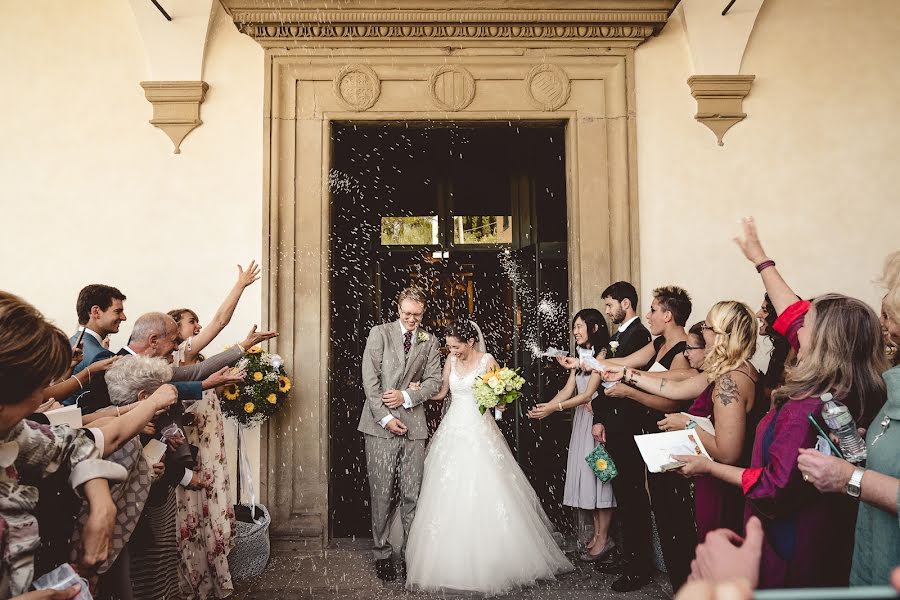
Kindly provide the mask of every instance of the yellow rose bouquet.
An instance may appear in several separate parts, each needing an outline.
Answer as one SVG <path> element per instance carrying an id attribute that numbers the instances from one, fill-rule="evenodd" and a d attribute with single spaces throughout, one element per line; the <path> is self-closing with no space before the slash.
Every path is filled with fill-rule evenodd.
<path id="1" fill-rule="evenodd" d="M 292 383 L 285 371 L 282 358 L 278 355 L 265 352 L 259 345 L 248 349 L 244 357 L 237 363 L 236 367 L 245 371 L 247 375 L 242 385 L 230 385 L 225 387 L 223 396 L 220 401 L 223 414 L 243 425 L 253 425 L 263 422 L 278 412 L 285 402 Z"/>
<path id="2" fill-rule="evenodd" d="M 480 413 L 484 414 L 488 409 L 506 405 L 515 401 L 521 394 L 521 389 L 526 381 L 515 370 L 506 367 L 489 371 L 480 377 L 476 378 L 473 387 L 474 394 Z"/>

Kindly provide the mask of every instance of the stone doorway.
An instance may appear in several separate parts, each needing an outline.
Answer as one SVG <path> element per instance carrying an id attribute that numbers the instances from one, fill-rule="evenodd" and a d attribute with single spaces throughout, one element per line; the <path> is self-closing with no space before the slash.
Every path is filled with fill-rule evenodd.
<path id="1" fill-rule="evenodd" d="M 568 297 L 572 311 L 598 302 L 598 294 L 613 279 L 639 280 L 634 101 L 634 48 L 664 25 L 678 0 L 561 0 L 552 9 L 532 0 L 490 0 L 476 3 L 463 0 L 403 0 L 390 10 L 374 0 L 352 0 L 335 9 L 334 3 L 315 0 L 299 4 L 285 0 L 222 0 L 237 26 L 266 48 L 264 118 L 264 267 L 268 277 L 263 306 L 266 325 L 281 331 L 276 346 L 297 382 L 286 410 L 261 433 L 261 496 L 273 512 L 275 539 L 327 542 L 331 466 L 330 435 L 331 324 L 330 185 L 332 124 L 448 120 L 471 123 L 555 122 L 565 126 Z"/>

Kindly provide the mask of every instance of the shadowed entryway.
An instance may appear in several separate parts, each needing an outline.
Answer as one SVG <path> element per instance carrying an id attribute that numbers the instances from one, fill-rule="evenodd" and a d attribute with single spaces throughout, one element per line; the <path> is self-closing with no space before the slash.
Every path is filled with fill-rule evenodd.
<path id="1" fill-rule="evenodd" d="M 516 411 L 508 411 L 500 425 L 516 457 L 558 527 L 570 529 L 561 501 L 570 424 L 569 417 L 533 423 L 524 416 L 528 406 L 548 400 L 560 387 L 566 374 L 554 364 L 534 360 L 531 351 L 534 346 L 568 346 L 568 296 L 565 132 L 563 124 L 402 122 L 373 124 L 334 124 L 331 133 L 331 283 L 330 478 L 329 497 L 330 537 L 370 536 L 369 496 L 362 434 L 356 430 L 363 402 L 360 363 L 368 331 L 374 325 L 397 318 L 395 300 L 401 289 L 412 284 L 425 290 L 430 300 L 423 326 L 438 337 L 448 322 L 468 317 L 478 322 L 484 331 L 487 346 L 500 363 L 520 368 L 528 383 Z M 440 421 L 441 403 L 426 405 L 431 431 Z"/>

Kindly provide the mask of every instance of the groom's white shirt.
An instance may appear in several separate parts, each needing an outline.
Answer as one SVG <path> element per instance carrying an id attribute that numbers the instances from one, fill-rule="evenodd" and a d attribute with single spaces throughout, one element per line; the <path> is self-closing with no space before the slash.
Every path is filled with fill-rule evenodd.
<path id="1" fill-rule="evenodd" d="M 403 407 L 407 409 L 412 409 L 412 401 L 407 391 L 401 391 L 404 398 L 404 402 Z M 386 429 L 387 425 L 395 418 L 390 414 L 386 416 L 379 422 L 382 427 Z M 397 323 L 400 329 L 401 335 L 406 336 L 407 331 L 402 322 L 398 320 Z M 418 331 L 418 327 L 412 331 L 412 341 L 415 341 Z"/>

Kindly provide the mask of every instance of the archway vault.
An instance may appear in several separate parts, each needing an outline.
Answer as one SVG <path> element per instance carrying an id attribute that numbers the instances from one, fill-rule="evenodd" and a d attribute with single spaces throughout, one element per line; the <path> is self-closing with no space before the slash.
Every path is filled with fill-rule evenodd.
<path id="1" fill-rule="evenodd" d="M 273 511 L 276 540 L 326 543 L 329 475 L 328 373 L 329 333 L 330 129 L 332 121 L 551 121 L 565 123 L 569 236 L 570 306 L 574 309 L 599 302 L 599 292 L 613 279 L 639 280 L 634 97 L 634 48 L 661 29 L 678 0 L 483 0 L 397 1 L 391 10 L 372 0 L 347 1 L 342 3 L 265 0 L 222 0 L 238 27 L 265 47 L 264 166 L 264 259 L 268 280 L 264 306 L 266 324 L 281 331 L 276 345 L 297 382 L 284 414 L 267 426 L 262 443 L 262 496 Z"/>

